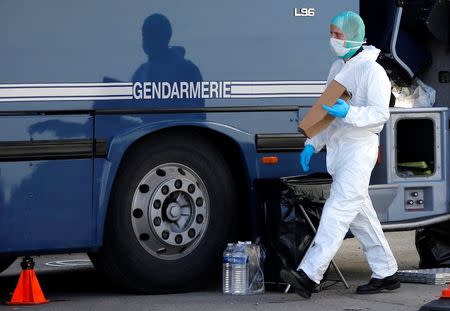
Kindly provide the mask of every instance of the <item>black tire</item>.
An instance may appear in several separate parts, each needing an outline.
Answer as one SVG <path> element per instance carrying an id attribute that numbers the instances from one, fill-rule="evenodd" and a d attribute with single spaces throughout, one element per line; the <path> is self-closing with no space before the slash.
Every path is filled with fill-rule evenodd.
<path id="1" fill-rule="evenodd" d="M 162 139 L 147 141 L 136 148 L 127 157 L 119 170 L 114 186 L 106 221 L 103 246 L 99 252 L 90 255 L 94 265 L 116 284 L 127 291 L 138 293 L 166 293 L 192 290 L 202 287 L 208 279 L 217 274 L 221 256 L 226 242 L 233 235 L 237 194 L 231 173 L 224 158 L 208 140 L 194 135 L 188 136 L 175 135 Z M 193 170 L 203 181 L 209 197 L 209 211 L 208 224 L 201 238 L 196 238 L 197 245 L 186 256 L 172 260 L 165 260 L 157 257 L 142 246 L 133 228 L 132 201 L 140 183 L 149 171 L 166 163 L 180 163 Z M 154 232 L 155 236 L 150 235 L 150 239 L 158 240 L 158 236 Z M 155 195 L 157 187 L 149 190 Z"/>
<path id="2" fill-rule="evenodd" d="M 7 268 L 11 266 L 11 264 L 15 261 L 17 257 L 13 256 L 0 256 L 0 273 L 1 273 L 7 269 Z"/>
<path id="3" fill-rule="evenodd" d="M 429 268 L 450 267 L 450 232 L 449 230 L 450 222 L 446 222 L 416 230 L 415 241 L 416 248 L 420 258 L 419 267 L 423 269 Z"/>

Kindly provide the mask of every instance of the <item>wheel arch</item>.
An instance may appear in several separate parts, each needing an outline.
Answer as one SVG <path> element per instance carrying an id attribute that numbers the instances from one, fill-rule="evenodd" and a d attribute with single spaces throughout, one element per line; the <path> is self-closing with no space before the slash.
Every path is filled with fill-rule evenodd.
<path id="1" fill-rule="evenodd" d="M 98 194 L 95 198 L 99 201 L 94 205 L 97 209 L 96 226 L 96 245 L 101 246 L 103 239 L 106 218 L 109 202 L 117 175 L 127 159 L 138 148 L 142 145 L 156 143 L 160 139 L 167 139 L 176 135 L 198 135 L 210 141 L 223 154 L 226 161 L 231 170 L 233 177 L 238 183 L 239 195 L 245 202 L 249 202 L 249 194 L 251 185 L 256 175 L 256 166 L 253 159 L 256 157 L 253 135 L 225 125 L 212 123 L 212 124 L 203 123 L 194 125 L 190 124 L 175 124 L 156 128 L 138 129 L 113 138 L 110 144 L 108 154 L 108 160 L 102 171 Z M 246 223 L 250 215 L 248 207 L 245 216 L 240 218 L 239 227 L 242 228 L 242 223 Z M 238 235 L 247 235 L 247 232 L 242 231 Z"/>

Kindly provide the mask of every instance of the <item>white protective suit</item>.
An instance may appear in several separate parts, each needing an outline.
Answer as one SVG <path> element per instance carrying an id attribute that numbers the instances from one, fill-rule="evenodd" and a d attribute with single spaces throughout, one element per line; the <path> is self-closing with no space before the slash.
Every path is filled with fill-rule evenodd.
<path id="1" fill-rule="evenodd" d="M 300 267 L 314 282 L 319 283 L 334 256 L 340 247 L 349 228 L 362 245 L 369 264 L 373 273 L 371 277 L 380 279 L 394 274 L 397 270 L 397 264 L 383 233 L 368 192 L 370 176 L 377 159 L 379 139 L 377 134 L 382 130 L 384 123 L 389 119 L 390 82 L 384 70 L 376 61 L 380 51 L 372 46 L 363 46 L 363 50 L 345 63 L 342 59 L 336 60 L 331 67 L 327 84 L 334 80 L 345 86 L 351 97 L 349 102 L 350 108 L 345 118 L 336 118 L 328 128 L 305 143 L 313 146 L 317 153 L 326 145 L 327 149 L 327 169 L 333 178 L 330 195 L 323 209 L 319 227 L 312 246 L 303 259 Z"/>

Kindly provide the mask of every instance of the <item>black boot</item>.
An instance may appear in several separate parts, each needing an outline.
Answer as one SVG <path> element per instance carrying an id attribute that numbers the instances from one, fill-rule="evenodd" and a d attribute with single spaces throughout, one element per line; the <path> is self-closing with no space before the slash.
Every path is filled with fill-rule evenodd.
<path id="1" fill-rule="evenodd" d="M 362 285 L 357 287 L 356 292 L 358 294 L 372 294 L 381 292 L 383 290 L 392 290 L 400 288 L 400 281 L 399 281 L 397 273 L 394 273 L 394 274 L 388 277 L 381 279 L 377 279 L 373 278 L 370 280 L 368 284 Z"/>
<path id="2" fill-rule="evenodd" d="M 296 293 L 304 298 L 309 299 L 315 286 L 316 285 L 314 281 L 310 280 L 308 276 L 301 270 L 297 271 L 291 270 L 293 269 L 287 270 L 283 269 L 280 273 L 280 278 L 285 282 L 293 286 Z"/>

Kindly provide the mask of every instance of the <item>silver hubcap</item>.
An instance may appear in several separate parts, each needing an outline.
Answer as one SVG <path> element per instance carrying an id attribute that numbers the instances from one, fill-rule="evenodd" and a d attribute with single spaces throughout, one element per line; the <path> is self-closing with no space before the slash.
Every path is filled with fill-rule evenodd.
<path id="1" fill-rule="evenodd" d="M 185 256 L 194 250 L 202 238 L 208 225 L 209 217 L 209 197 L 204 182 L 190 167 L 177 163 L 169 163 L 158 166 L 144 176 L 134 193 L 131 212 L 131 218 L 134 232 L 138 241 L 145 250 L 154 256 L 165 259 L 176 259 Z"/>

